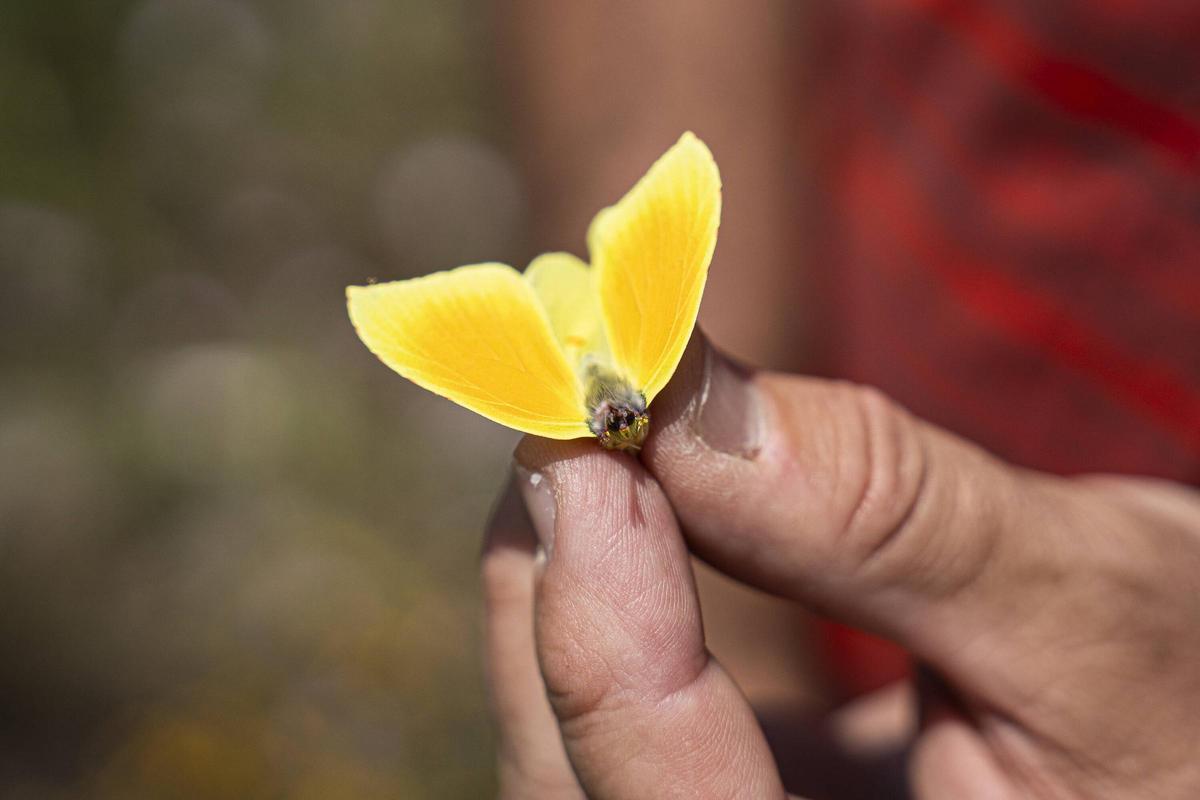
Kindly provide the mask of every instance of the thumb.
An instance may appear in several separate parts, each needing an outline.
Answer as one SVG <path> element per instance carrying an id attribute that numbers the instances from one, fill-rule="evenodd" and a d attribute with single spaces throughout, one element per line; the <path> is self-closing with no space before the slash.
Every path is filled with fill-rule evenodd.
<path id="1" fill-rule="evenodd" d="M 652 433 L 642 458 L 675 510 L 691 550 L 729 574 L 900 642 L 944 677 L 964 719 L 933 722 L 920 737 L 911 764 L 918 787 L 946 786 L 946 763 L 968 764 L 977 776 L 988 753 L 1030 792 L 1051 782 L 1078 787 L 1077 796 L 1126 796 L 1125 785 L 1165 796 L 1196 785 L 1194 734 L 1200 645 L 1196 577 L 1200 570 L 1200 496 L 1179 486 L 1119 476 L 1064 479 L 1014 467 L 904 411 L 875 391 L 854 385 L 739 370 L 695 337 L 673 382 L 652 405 Z M 964 796 L 960 786 L 946 796 Z"/>
<path id="2" fill-rule="evenodd" d="M 642 459 L 670 499 L 694 552 L 724 572 L 767 591 L 804 602 L 836 618 L 891 638 L 937 664 L 941 654 L 956 651 L 964 637 L 990 628 L 997 617 L 1013 612 L 1012 581 L 1047 585 L 1056 579 L 1051 518 L 1057 511 L 1050 478 L 1044 485 L 954 436 L 919 421 L 874 390 L 845 383 L 745 371 L 723 358 L 696 334 L 672 382 L 653 404 L 652 432 Z"/>

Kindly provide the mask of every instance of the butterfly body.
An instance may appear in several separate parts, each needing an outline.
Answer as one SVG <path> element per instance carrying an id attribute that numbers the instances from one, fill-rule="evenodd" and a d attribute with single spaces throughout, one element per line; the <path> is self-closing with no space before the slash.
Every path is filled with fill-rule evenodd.
<path id="1" fill-rule="evenodd" d="M 716 240 L 721 204 L 719 172 L 705 144 L 688 132 L 668 150 L 618 203 L 598 213 L 587 233 L 591 264 L 567 253 L 547 253 L 536 258 L 523 273 L 501 263 L 476 264 L 412 279 L 347 288 L 348 312 L 361 339 L 384 363 L 415 383 L 501 424 L 525 433 L 555 439 L 594 436 L 606 449 L 639 450 L 649 431 L 649 406 L 674 373 L 693 329 Z"/>
<path id="2" fill-rule="evenodd" d="M 589 371 L 589 390 L 587 394 L 587 405 L 589 413 L 588 428 L 606 449 L 636 451 L 640 449 L 649 431 L 649 416 L 644 396 L 619 377 L 598 367 L 592 367 Z"/>

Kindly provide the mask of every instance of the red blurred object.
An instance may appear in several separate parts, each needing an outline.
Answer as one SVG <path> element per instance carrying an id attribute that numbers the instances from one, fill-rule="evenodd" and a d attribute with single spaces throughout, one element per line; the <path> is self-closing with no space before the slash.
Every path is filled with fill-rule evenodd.
<path id="1" fill-rule="evenodd" d="M 835 699 L 840 703 L 881 688 L 897 680 L 911 676 L 911 662 L 906 652 L 888 641 L 837 623 L 823 621 L 818 624 L 819 646 L 826 662 Z"/>
<path id="2" fill-rule="evenodd" d="M 828 285 L 831 372 L 882 388 L 912 411 L 1021 464 L 1057 473 L 1124 472 L 1200 485 L 1200 96 L 1194 79 L 1200 68 L 1200 4 L 1187 0 L 1148 3 L 1078 0 L 852 0 L 821 5 L 813 107 L 803 124 L 818 125 L 812 184 L 820 217 L 810 222 L 811 263 L 820 265 Z M 849 690 L 860 691 L 903 673 L 903 659 L 854 633 L 832 627 L 825 635 Z"/>

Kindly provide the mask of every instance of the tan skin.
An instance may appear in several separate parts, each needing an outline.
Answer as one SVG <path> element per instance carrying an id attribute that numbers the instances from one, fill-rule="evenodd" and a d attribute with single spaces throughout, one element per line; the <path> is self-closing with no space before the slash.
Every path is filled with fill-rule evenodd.
<path id="1" fill-rule="evenodd" d="M 1066 479 L 1020 469 L 913 417 L 870 388 L 777 374 L 735 370 L 697 336 L 668 389 L 652 404 L 653 430 L 640 460 L 583 441 L 557 442 L 528 438 L 517 448 L 517 489 L 502 502 L 490 526 L 483 564 L 489 675 L 499 733 L 502 798 L 786 797 L 776 761 L 743 694 L 706 649 L 688 551 L 741 581 L 891 638 L 912 651 L 939 680 L 926 683 L 903 774 L 873 785 L 909 786 L 916 798 L 1194 798 L 1200 791 L 1200 494 L 1179 485 L 1130 477 L 1102 476 Z"/>

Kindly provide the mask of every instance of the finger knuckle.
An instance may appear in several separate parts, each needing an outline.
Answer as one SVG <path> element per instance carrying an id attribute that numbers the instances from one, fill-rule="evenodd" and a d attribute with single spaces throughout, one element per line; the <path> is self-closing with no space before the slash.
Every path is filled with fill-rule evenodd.
<path id="1" fill-rule="evenodd" d="M 614 671 L 601 654 L 585 644 L 586 639 L 562 628 L 552 631 L 539 631 L 539 657 L 548 698 L 560 722 L 569 723 L 592 717 L 603 707 L 613 691 Z"/>
<path id="2" fill-rule="evenodd" d="M 529 569 L 522 569 L 515 555 L 503 550 L 492 550 L 483 555 L 480 565 L 483 604 L 489 614 L 501 613 L 506 609 L 527 604 L 528 599 L 532 592 L 532 577 Z"/>
<path id="3" fill-rule="evenodd" d="M 548 697 L 560 721 L 592 732 L 607 719 L 625 716 L 639 708 L 652 707 L 662 699 L 695 682 L 707 662 L 707 653 L 690 625 L 680 625 L 668 618 L 673 610 L 654 603 L 633 605 L 641 611 L 624 615 L 615 608 L 606 613 L 607 623 L 599 623 L 587 614 L 556 613 L 550 608 L 538 621 L 539 656 Z"/>
<path id="4" fill-rule="evenodd" d="M 903 535 L 912 520 L 927 485 L 928 459 L 916 420 L 889 397 L 873 387 L 857 386 L 850 391 L 858 429 L 852 438 L 857 444 L 851 458 L 843 459 L 842 485 L 853 488 L 848 494 L 847 511 L 840 535 L 844 551 L 860 565 L 874 561 L 890 545 Z"/>

